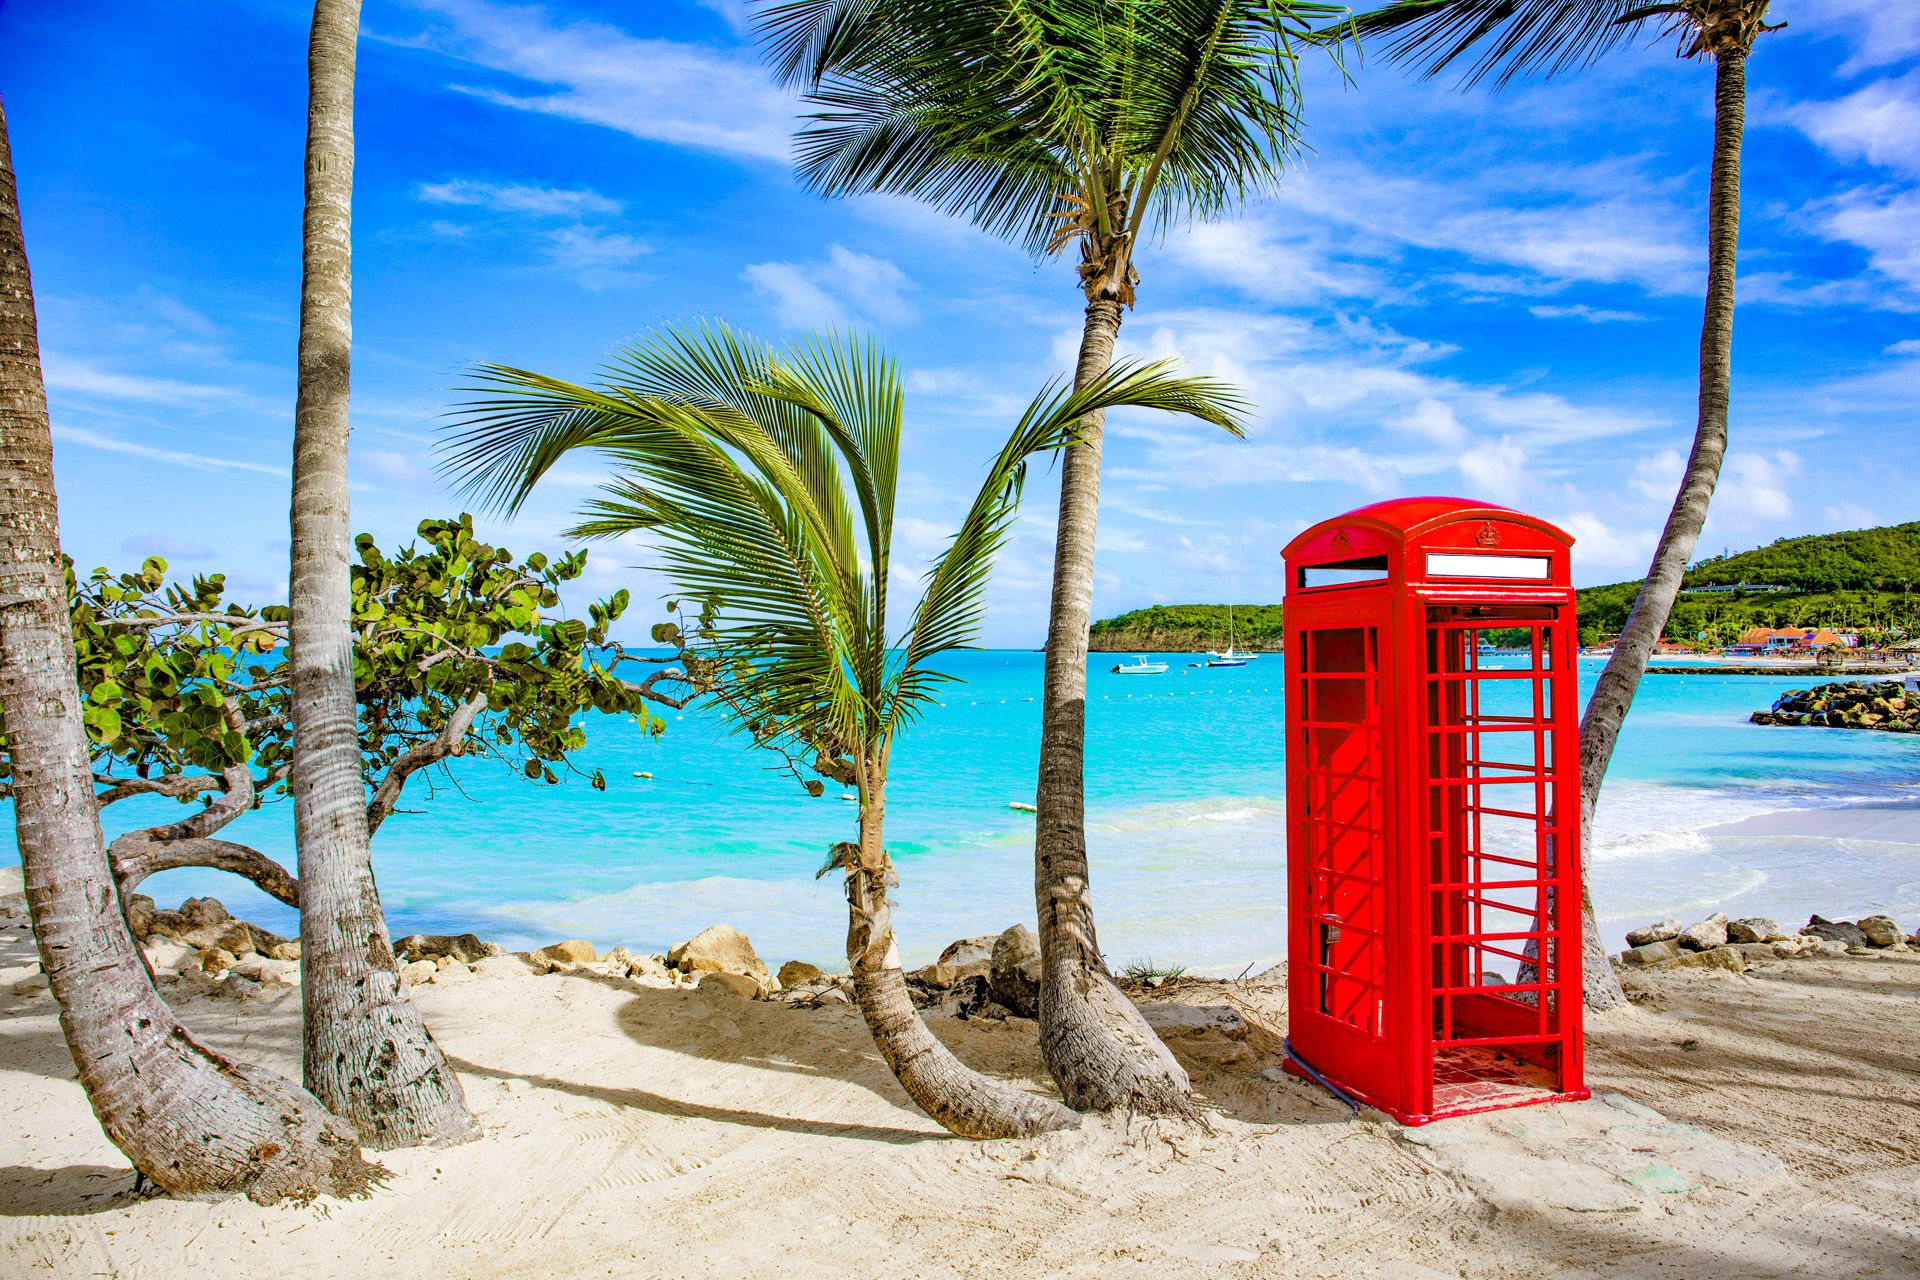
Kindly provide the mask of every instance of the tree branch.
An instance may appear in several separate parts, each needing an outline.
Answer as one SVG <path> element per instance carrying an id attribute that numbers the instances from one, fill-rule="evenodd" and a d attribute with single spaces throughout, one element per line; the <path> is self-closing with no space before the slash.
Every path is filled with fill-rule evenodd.
<path id="1" fill-rule="evenodd" d="M 486 694 L 478 694 L 457 707 L 439 733 L 431 739 L 412 746 L 397 759 L 382 778 L 367 808 L 367 823 L 370 836 L 394 810 L 409 777 L 416 772 L 448 758 L 462 755 L 466 748 L 466 736 L 474 720 L 487 706 Z"/>
<path id="2" fill-rule="evenodd" d="M 239 875 L 282 902 L 297 909 L 300 905 L 298 880 L 281 865 L 253 848 L 228 841 L 204 837 L 158 838 L 155 833 L 166 829 L 157 828 L 129 833 L 114 840 L 109 848 L 109 858 L 122 902 L 129 901 L 137 886 L 147 877 L 160 871 L 185 867 L 206 867 Z"/>
<path id="3" fill-rule="evenodd" d="M 109 788 L 96 794 L 96 803 L 100 808 L 135 795 L 155 794 L 184 799 L 206 791 L 225 789 L 227 784 L 222 775 L 166 775 L 156 779 L 136 778 L 116 778 L 108 774 L 94 773 L 93 778 L 95 784 Z"/>

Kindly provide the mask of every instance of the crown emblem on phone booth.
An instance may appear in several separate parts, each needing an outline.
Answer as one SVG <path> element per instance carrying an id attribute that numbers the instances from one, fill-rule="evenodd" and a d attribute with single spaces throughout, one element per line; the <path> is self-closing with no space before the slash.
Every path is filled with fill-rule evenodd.
<path id="1" fill-rule="evenodd" d="M 1334 549 L 1344 551 L 1350 546 L 1350 539 L 1345 530 L 1337 530 L 1333 536 L 1332 543 Z"/>
<path id="2" fill-rule="evenodd" d="M 1484 548 L 1498 545 L 1501 539 L 1498 529 L 1489 521 L 1484 521 L 1476 535 L 1476 543 Z"/>

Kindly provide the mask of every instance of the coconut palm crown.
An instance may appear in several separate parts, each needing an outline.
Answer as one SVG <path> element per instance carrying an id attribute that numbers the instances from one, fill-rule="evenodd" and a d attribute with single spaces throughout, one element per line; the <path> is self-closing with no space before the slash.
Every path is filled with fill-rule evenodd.
<path id="1" fill-rule="evenodd" d="M 1379 34 L 1387 39 L 1367 47 L 1393 61 L 1415 64 L 1428 76 L 1440 74 L 1476 49 L 1480 50 L 1462 76 L 1468 86 L 1491 78 L 1497 86 L 1531 73 L 1551 74 L 1588 65 L 1607 52 L 1644 34 L 1649 29 L 1674 39 L 1678 56 L 1689 58 L 1750 51 L 1759 34 L 1784 26 L 1764 22 L 1771 0 L 1672 0 L 1660 4 L 1636 0 L 1398 0 L 1354 19 L 1351 27 L 1362 39 Z"/>
<path id="2" fill-rule="evenodd" d="M 892 541 L 905 399 L 897 366 L 867 342 L 834 336 L 808 340 L 781 354 L 723 325 L 667 331 L 618 355 L 594 388 L 496 364 L 478 370 L 485 397 L 462 406 L 460 427 L 444 446 L 450 468 L 469 492 L 499 510 L 516 511 L 564 454 L 599 450 L 619 468 L 569 535 L 591 539 L 644 532 L 657 548 L 660 569 L 676 594 L 700 605 L 696 634 L 663 633 L 693 656 L 710 691 L 724 693 L 734 720 L 767 744 L 831 745 L 854 761 L 883 760 L 889 740 L 924 711 L 947 676 L 927 664 L 939 654 L 974 641 L 991 563 L 1011 529 L 1030 458 L 1068 444 L 1077 421 L 1089 411 L 1124 405 L 1188 414 L 1237 432 L 1244 404 L 1233 390 L 1211 379 L 1173 376 L 1166 363 L 1120 365 L 1096 385 L 1071 392 L 1054 385 L 1033 400 L 996 456 L 952 539 L 931 568 L 900 636 L 889 636 Z"/>
<path id="3" fill-rule="evenodd" d="M 1321 0 L 994 0 L 964 5 L 945 0 L 789 0 L 764 7 L 758 20 L 775 73 L 784 82 L 801 86 L 819 110 L 797 137 L 797 169 L 810 188 L 830 196 L 889 191 L 925 200 L 1043 256 L 1078 241 L 1086 292 L 1132 302 L 1132 248 L 1142 228 L 1213 216 L 1248 194 L 1269 187 L 1300 144 L 1298 58 L 1303 46 L 1339 47 L 1326 32 L 1347 10 Z"/>

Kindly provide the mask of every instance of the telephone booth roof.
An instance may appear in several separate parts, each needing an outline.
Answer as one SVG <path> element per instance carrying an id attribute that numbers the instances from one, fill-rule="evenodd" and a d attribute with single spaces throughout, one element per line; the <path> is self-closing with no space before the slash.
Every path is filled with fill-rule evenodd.
<path id="1" fill-rule="evenodd" d="M 1319 522 L 1294 538 L 1282 551 L 1286 564 L 1303 572 L 1289 577 L 1288 590 L 1325 590 L 1341 583 L 1314 586 L 1300 580 L 1308 568 L 1376 567 L 1379 577 L 1402 581 L 1425 579 L 1503 579 L 1507 586 L 1524 586 L 1522 579 L 1533 579 L 1535 585 L 1567 583 L 1568 553 L 1575 540 L 1569 533 L 1539 518 L 1493 504 L 1456 497 L 1424 496 L 1389 499 Z M 1409 566 L 1420 564 L 1407 554 L 1415 549 L 1428 552 L 1424 573 Z"/>

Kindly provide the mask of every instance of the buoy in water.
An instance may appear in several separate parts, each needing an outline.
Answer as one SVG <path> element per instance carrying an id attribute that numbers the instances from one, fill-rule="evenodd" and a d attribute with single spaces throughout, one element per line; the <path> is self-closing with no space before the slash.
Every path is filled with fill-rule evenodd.
<path id="1" fill-rule="evenodd" d="M 1037 805 L 1017 801 L 1010 801 L 1008 807 L 1012 810 L 1031 813 L 1037 813 Z"/>
<path id="2" fill-rule="evenodd" d="M 651 780 L 654 775 L 650 772 L 640 771 L 636 771 L 631 775 L 635 778 L 640 779 Z"/>

